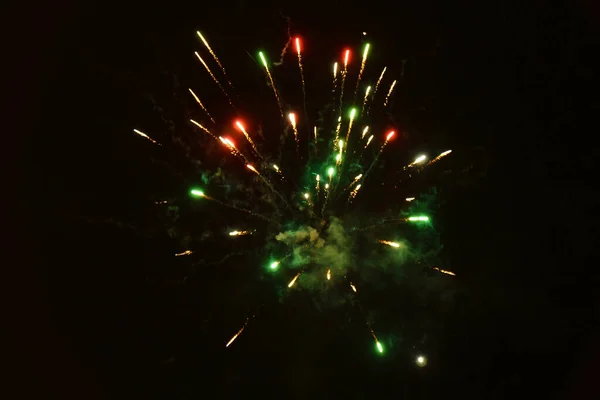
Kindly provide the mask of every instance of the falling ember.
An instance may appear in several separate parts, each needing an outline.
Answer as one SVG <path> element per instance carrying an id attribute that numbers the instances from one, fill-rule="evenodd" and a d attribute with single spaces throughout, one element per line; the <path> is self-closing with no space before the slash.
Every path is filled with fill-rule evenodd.
<path id="1" fill-rule="evenodd" d="M 265 57 L 262 51 L 258 53 L 261 60 L 265 69 L 266 73 L 268 77 L 275 96 L 277 101 L 280 113 L 283 119 L 283 112 L 281 103 L 279 95 L 277 91 L 271 74 Z"/>
<path id="2" fill-rule="evenodd" d="M 413 197 L 409 197 L 405 199 L 407 202 L 410 202 L 416 199 Z"/>
<path id="3" fill-rule="evenodd" d="M 361 138 L 362 140 L 368 131 L 369 129 L 369 126 L 365 126 L 365 127 L 362 132 Z"/>
<path id="4" fill-rule="evenodd" d="M 198 53 L 199 52 L 195 52 L 195 54 L 199 60 L 205 68 L 215 83 L 216 83 L 227 98 L 228 102 L 235 108 L 229 96 L 221 84 L 214 75 L 208 66 Z"/>
<path id="5" fill-rule="evenodd" d="M 290 282 L 288 285 L 288 288 L 291 288 L 293 286 L 300 275 L 300 273 L 298 273 Z"/>
<path id="6" fill-rule="evenodd" d="M 201 33 L 198 30 L 197 33 L 200 38 L 206 47 L 213 58 L 219 66 L 228 82 L 231 87 L 233 87 L 232 83 L 230 82 L 228 77 L 224 68 L 208 43 Z"/>
<path id="7" fill-rule="evenodd" d="M 387 95 L 386 96 L 383 107 L 386 107 L 388 103 L 390 96 L 392 93 L 397 81 L 395 80 L 394 80 L 391 85 Z"/>
<path id="8" fill-rule="evenodd" d="M 175 256 L 180 256 L 191 255 L 192 253 L 192 251 L 191 250 L 187 250 L 185 251 L 180 253 L 176 253 Z"/>
<path id="9" fill-rule="evenodd" d="M 191 122 L 195 125 L 200 128 L 204 131 L 210 135 L 214 138 L 217 139 L 217 137 L 205 127 L 199 123 L 192 119 L 190 119 L 190 123 Z"/>
<path id="10" fill-rule="evenodd" d="M 248 231 L 231 231 L 230 233 L 229 231 L 229 236 L 239 236 L 248 235 L 252 232 Z"/>
<path id="11" fill-rule="evenodd" d="M 166 204 L 169 202 L 166 200 L 162 201 L 158 201 L 153 204 Z"/>
<path id="12" fill-rule="evenodd" d="M 215 122 L 215 121 L 203 104 L 197 96 L 192 90 L 190 87 L 188 90 L 192 95 L 201 108 L 207 115 L 214 124 Z"/>
<path id="13" fill-rule="evenodd" d="M 326 278 L 327 276 L 327 280 L 330 280 L 331 278 L 331 272 L 329 269 L 327 272 Z"/>
<path id="14" fill-rule="evenodd" d="M 356 290 L 355 284 L 354 286 L 351 282 L 350 285 L 350 286 L 355 293 L 357 293 L 357 288 Z"/>
<path id="15" fill-rule="evenodd" d="M 400 244 L 395 242 L 387 241 L 383 240 L 379 240 L 380 243 L 385 244 L 392 247 L 397 248 L 401 247 L 400 246 Z"/>
<path id="16" fill-rule="evenodd" d="M 140 136 L 145 138 L 155 144 L 162 146 L 162 145 L 154 140 L 144 133 L 136 129 L 133 130 L 133 131 Z"/>
<path id="17" fill-rule="evenodd" d="M 445 274 L 453 276 L 456 276 L 456 274 L 450 271 L 437 268 L 438 267 L 435 267 L 431 268 L 444 274 Z"/>

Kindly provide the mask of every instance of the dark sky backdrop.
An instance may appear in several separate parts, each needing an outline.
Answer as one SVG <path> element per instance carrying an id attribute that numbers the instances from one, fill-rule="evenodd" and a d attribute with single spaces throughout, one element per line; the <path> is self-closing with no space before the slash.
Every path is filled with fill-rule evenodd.
<path id="1" fill-rule="evenodd" d="M 585 378 L 597 363 L 598 278 L 591 257 L 596 229 L 591 219 L 598 189 L 593 186 L 594 145 L 599 105 L 594 87 L 597 65 L 592 64 L 598 43 L 599 8 L 590 2 L 466 2 L 364 2 L 349 7 L 345 2 L 275 3 L 258 7 L 248 1 L 181 4 L 109 3 L 61 4 L 28 11 L 29 44 L 18 46 L 19 71 L 27 79 L 15 79 L 16 99 L 25 99 L 22 119 L 34 135 L 25 137 L 23 219 L 32 267 L 24 267 L 18 296 L 17 352 L 27 388 L 43 391 L 45 398 L 186 398 L 251 393 L 255 396 L 293 398 L 392 398 L 405 393 L 409 398 L 438 398 L 442 395 L 467 398 L 501 398 L 530 389 L 536 398 L 552 395 L 569 397 L 577 388 L 591 388 Z M 223 62 L 241 49 L 265 48 L 274 55 L 281 47 L 286 27 L 281 13 L 292 17 L 292 28 L 317 44 L 312 52 L 326 70 L 344 45 L 352 45 L 365 30 L 385 53 L 373 56 L 397 65 L 406 59 L 406 81 L 397 116 L 424 146 L 454 148 L 456 168 L 474 167 L 454 182 L 439 185 L 444 203 L 441 217 L 446 255 L 469 294 L 447 322 L 445 339 L 438 345 L 436 361 L 418 372 L 404 360 L 384 360 L 345 348 L 363 345 L 351 335 L 331 350 L 316 342 L 300 342 L 300 333 L 288 356 L 285 339 L 268 332 L 283 322 L 287 334 L 299 329 L 285 310 L 264 320 L 264 327 L 240 343 L 236 352 L 225 353 L 212 345 L 226 333 L 215 332 L 192 317 L 202 306 L 191 304 L 182 294 L 146 284 L 146 275 L 169 280 L 163 266 L 172 264 L 170 242 L 147 239 L 125 226 L 118 228 L 109 218 L 143 228 L 150 211 L 142 206 L 158 184 L 169 190 L 173 184 L 157 172 L 130 129 L 151 118 L 146 93 L 169 99 L 169 83 L 174 75 L 184 80 L 203 71 L 193 62 L 196 28 L 206 32 Z M 246 67 L 225 65 L 232 75 L 246 76 Z M 335 333 L 336 321 L 321 321 L 328 336 Z M 184 357 L 171 360 L 173 347 Z"/>

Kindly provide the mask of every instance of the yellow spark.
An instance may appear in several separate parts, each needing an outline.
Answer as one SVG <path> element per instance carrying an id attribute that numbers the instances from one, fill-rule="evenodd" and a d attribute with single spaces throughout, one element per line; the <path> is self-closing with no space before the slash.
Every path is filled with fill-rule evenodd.
<path id="1" fill-rule="evenodd" d="M 335 78 L 337 75 L 338 64 L 339 63 L 335 62 L 333 68 L 333 77 Z"/>
<path id="2" fill-rule="evenodd" d="M 368 131 L 369 129 L 369 126 L 365 126 L 365 127 L 362 132 L 361 138 L 362 140 Z"/>
<path id="3" fill-rule="evenodd" d="M 189 120 L 198 127 L 205 131 L 206 133 L 210 134 L 213 138 L 217 139 L 217 137 L 205 127 L 199 123 L 192 119 Z"/>
<path id="4" fill-rule="evenodd" d="M 409 197 L 405 199 L 407 202 L 410 202 L 416 199 L 413 197 Z"/>
<path id="5" fill-rule="evenodd" d="M 428 163 L 431 164 L 437 162 L 438 160 L 447 155 L 451 153 L 452 151 L 453 150 L 449 150 L 445 151 L 440 154 Z"/>
<path id="6" fill-rule="evenodd" d="M 228 235 L 233 236 L 239 236 L 246 235 L 250 234 L 250 231 L 232 231 L 228 233 L 230 234 Z"/>
<path id="7" fill-rule="evenodd" d="M 233 83 L 230 82 L 228 77 L 224 68 L 210 46 L 206 40 L 198 30 L 197 33 L 200 38 L 206 47 L 213 58 L 219 66 L 228 82 L 231 87 Z"/>
<path id="8" fill-rule="evenodd" d="M 362 185 L 360 184 L 358 184 L 350 194 L 348 200 L 353 199 L 355 198 L 358 192 Z"/>
<path id="9" fill-rule="evenodd" d="M 351 283 L 350 284 L 350 285 L 353 291 L 356 293 L 357 291 L 356 287 Z"/>
<path id="10" fill-rule="evenodd" d="M 391 85 L 387 95 L 384 102 L 384 107 L 387 106 L 388 102 L 388 101 L 393 90 L 395 86 L 397 81 L 395 80 L 394 80 Z"/>
<path id="11" fill-rule="evenodd" d="M 329 183 L 325 184 L 325 189 L 329 189 L 329 184 L 327 184 Z"/>
<path id="12" fill-rule="evenodd" d="M 356 181 L 362 177 L 364 175 L 361 174 L 357 175 L 354 179 L 354 181 Z"/>
<path id="13" fill-rule="evenodd" d="M 278 166 L 275 164 L 273 164 L 273 169 L 278 172 L 280 171 Z"/>
<path id="14" fill-rule="evenodd" d="M 437 268 L 438 267 L 433 267 L 433 269 L 445 274 L 449 275 L 456 276 L 456 274 L 450 271 Z"/>
<path id="15" fill-rule="evenodd" d="M 331 278 L 331 272 L 328 268 L 327 275 L 327 280 L 330 280 Z"/>
<path id="16" fill-rule="evenodd" d="M 366 104 L 368 97 L 369 94 L 371 89 L 371 86 L 368 86 L 366 89 L 363 101 L 362 107 L 363 111 Z"/>
<path id="17" fill-rule="evenodd" d="M 187 250 L 185 251 L 180 253 L 176 253 L 175 256 L 180 256 L 191 255 L 192 253 L 192 251 L 191 250 Z"/>
<path id="18" fill-rule="evenodd" d="M 365 148 L 367 147 L 372 140 L 373 139 L 373 135 L 371 135 L 368 140 L 365 146 Z"/>
<path id="19" fill-rule="evenodd" d="M 162 145 L 154 140 L 144 133 L 136 129 L 133 130 L 133 131 L 140 136 L 145 138 L 155 144 Z"/>
<path id="20" fill-rule="evenodd" d="M 305 193 L 304 196 L 306 199 L 309 199 L 309 193 Z"/>
<path id="21" fill-rule="evenodd" d="M 191 88 L 188 88 L 189 91 L 192 95 L 196 101 L 204 111 L 211 120 L 214 124 L 215 122 L 215 121 L 203 104 L 197 96 L 192 90 Z"/>
<path id="22" fill-rule="evenodd" d="M 290 123 L 292 126 L 296 143 L 298 146 L 299 142 L 298 133 L 296 122 L 296 117 L 294 113 L 292 112 L 293 113 L 289 113 L 288 116 Z"/>
<path id="23" fill-rule="evenodd" d="M 379 240 L 379 242 L 387 245 L 392 247 L 399 248 L 400 246 L 400 244 L 395 242 L 387 241 L 383 240 Z"/>
<path id="24" fill-rule="evenodd" d="M 300 273 L 298 273 L 290 282 L 288 285 L 288 288 L 291 288 L 293 286 L 300 275 Z"/>
<path id="25" fill-rule="evenodd" d="M 314 126 L 314 135 L 315 145 L 317 142 L 317 128 L 318 127 Z"/>
<path id="26" fill-rule="evenodd" d="M 410 165 L 409 163 L 409 167 L 410 167 L 417 164 L 422 163 L 424 160 L 425 162 L 426 156 L 424 155 L 419 155 Z"/>
<path id="27" fill-rule="evenodd" d="M 221 84 L 218 80 L 214 75 L 208 66 L 198 53 L 199 52 L 195 52 L 195 54 L 199 60 L 205 68 L 215 83 L 216 83 L 227 98 L 228 102 L 235 108 L 229 97 L 229 96 Z"/>
<path id="28" fill-rule="evenodd" d="M 261 175 L 260 174 L 253 165 L 249 164 L 247 164 L 246 167 L 257 174 L 257 175 Z"/>
<path id="29" fill-rule="evenodd" d="M 248 322 L 248 320 L 247 319 L 245 323 L 242 327 L 230 340 L 226 345 L 227 348 L 241 333 L 242 333 L 246 326 Z"/>

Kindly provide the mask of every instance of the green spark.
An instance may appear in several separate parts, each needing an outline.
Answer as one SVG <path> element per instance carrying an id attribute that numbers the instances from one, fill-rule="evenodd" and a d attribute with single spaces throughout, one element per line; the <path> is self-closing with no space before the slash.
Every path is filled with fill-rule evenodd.
<path id="1" fill-rule="evenodd" d="M 407 219 L 410 221 L 416 222 L 415 221 L 427 222 L 429 221 L 429 217 L 424 215 L 420 215 L 422 216 L 412 216 Z"/>
<path id="2" fill-rule="evenodd" d="M 271 263 L 270 267 L 272 270 L 277 269 L 278 265 L 279 267 L 280 262 L 279 261 L 275 261 Z"/>
<path id="3" fill-rule="evenodd" d="M 329 177 L 332 177 L 334 173 L 335 169 L 332 167 L 331 166 L 328 170 L 328 172 L 327 172 Z"/>
<path id="4" fill-rule="evenodd" d="M 204 197 L 204 194 L 202 190 L 196 189 L 191 189 L 190 192 L 191 195 L 197 197 Z"/>
<path id="5" fill-rule="evenodd" d="M 336 156 L 336 160 L 337 162 L 341 161 L 341 157 L 342 157 L 341 153 L 338 153 Z"/>
<path id="6" fill-rule="evenodd" d="M 377 349 L 379 352 L 379 353 L 383 354 L 384 350 L 383 347 L 380 342 L 377 341 L 376 343 Z"/>
<path id="7" fill-rule="evenodd" d="M 340 150 L 344 149 L 343 148 L 344 143 L 343 140 L 339 140 L 339 144 L 338 142 Z"/>
<path id="8" fill-rule="evenodd" d="M 366 59 L 368 55 L 370 45 L 371 44 L 367 43 L 364 50 L 363 55 L 363 60 L 367 60 Z"/>
<path id="9" fill-rule="evenodd" d="M 353 120 L 355 117 L 356 112 L 356 108 L 352 108 L 350 111 L 350 120 Z"/>
<path id="10" fill-rule="evenodd" d="M 266 59 L 262 51 L 258 53 L 265 68 L 268 68 Z"/>

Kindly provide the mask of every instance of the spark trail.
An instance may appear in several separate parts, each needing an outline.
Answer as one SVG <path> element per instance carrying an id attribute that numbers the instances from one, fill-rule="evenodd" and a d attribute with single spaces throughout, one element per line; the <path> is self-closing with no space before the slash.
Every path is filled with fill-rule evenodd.
<path id="1" fill-rule="evenodd" d="M 358 76 L 355 90 L 354 95 L 356 99 L 356 95 L 365 67 L 369 51 L 370 45 L 369 43 L 366 43 L 363 53 L 363 56 Z"/>
<path id="2" fill-rule="evenodd" d="M 233 88 L 233 86 L 227 75 L 227 74 L 223 66 L 210 46 L 207 41 L 199 31 L 197 31 L 197 34 L 211 55 L 218 65 L 222 71 L 225 77 L 228 82 L 229 86 Z"/>
<path id="3" fill-rule="evenodd" d="M 132 130 L 138 135 L 148 140 L 157 145 L 162 146 L 161 144 L 154 140 L 144 133 L 136 129 Z"/>
<path id="4" fill-rule="evenodd" d="M 198 97 L 192 90 L 190 87 L 188 90 L 192 95 L 201 108 L 207 115 L 213 123 L 214 124 L 216 123 L 212 116 L 211 115 L 203 104 Z"/>
<path id="5" fill-rule="evenodd" d="M 265 69 L 265 71 L 268 77 L 278 105 L 280 113 L 282 119 L 284 118 L 283 109 L 280 98 L 275 85 L 270 71 L 268 65 L 267 61 L 262 51 L 258 53 L 262 63 Z"/>
<path id="6" fill-rule="evenodd" d="M 245 128 L 245 127 L 240 120 L 236 120 L 238 121 L 235 121 L 235 126 L 243 133 L 245 137 L 252 147 L 255 152 L 262 161 L 263 157 L 258 150 L 255 144 L 252 140 Z"/>
<path id="7" fill-rule="evenodd" d="M 386 107 L 387 107 L 388 102 L 391 95 L 395 86 L 397 81 L 395 80 L 394 80 L 391 85 L 389 90 L 386 96 L 383 106 Z"/>
<path id="8" fill-rule="evenodd" d="M 195 52 L 195 54 L 199 60 L 205 68 L 213 80 L 224 94 L 226 97 L 230 105 L 235 109 L 235 107 L 230 98 L 228 94 L 224 88 L 218 80 L 214 75 L 208 66 L 205 62 L 201 57 L 198 52 Z"/>

